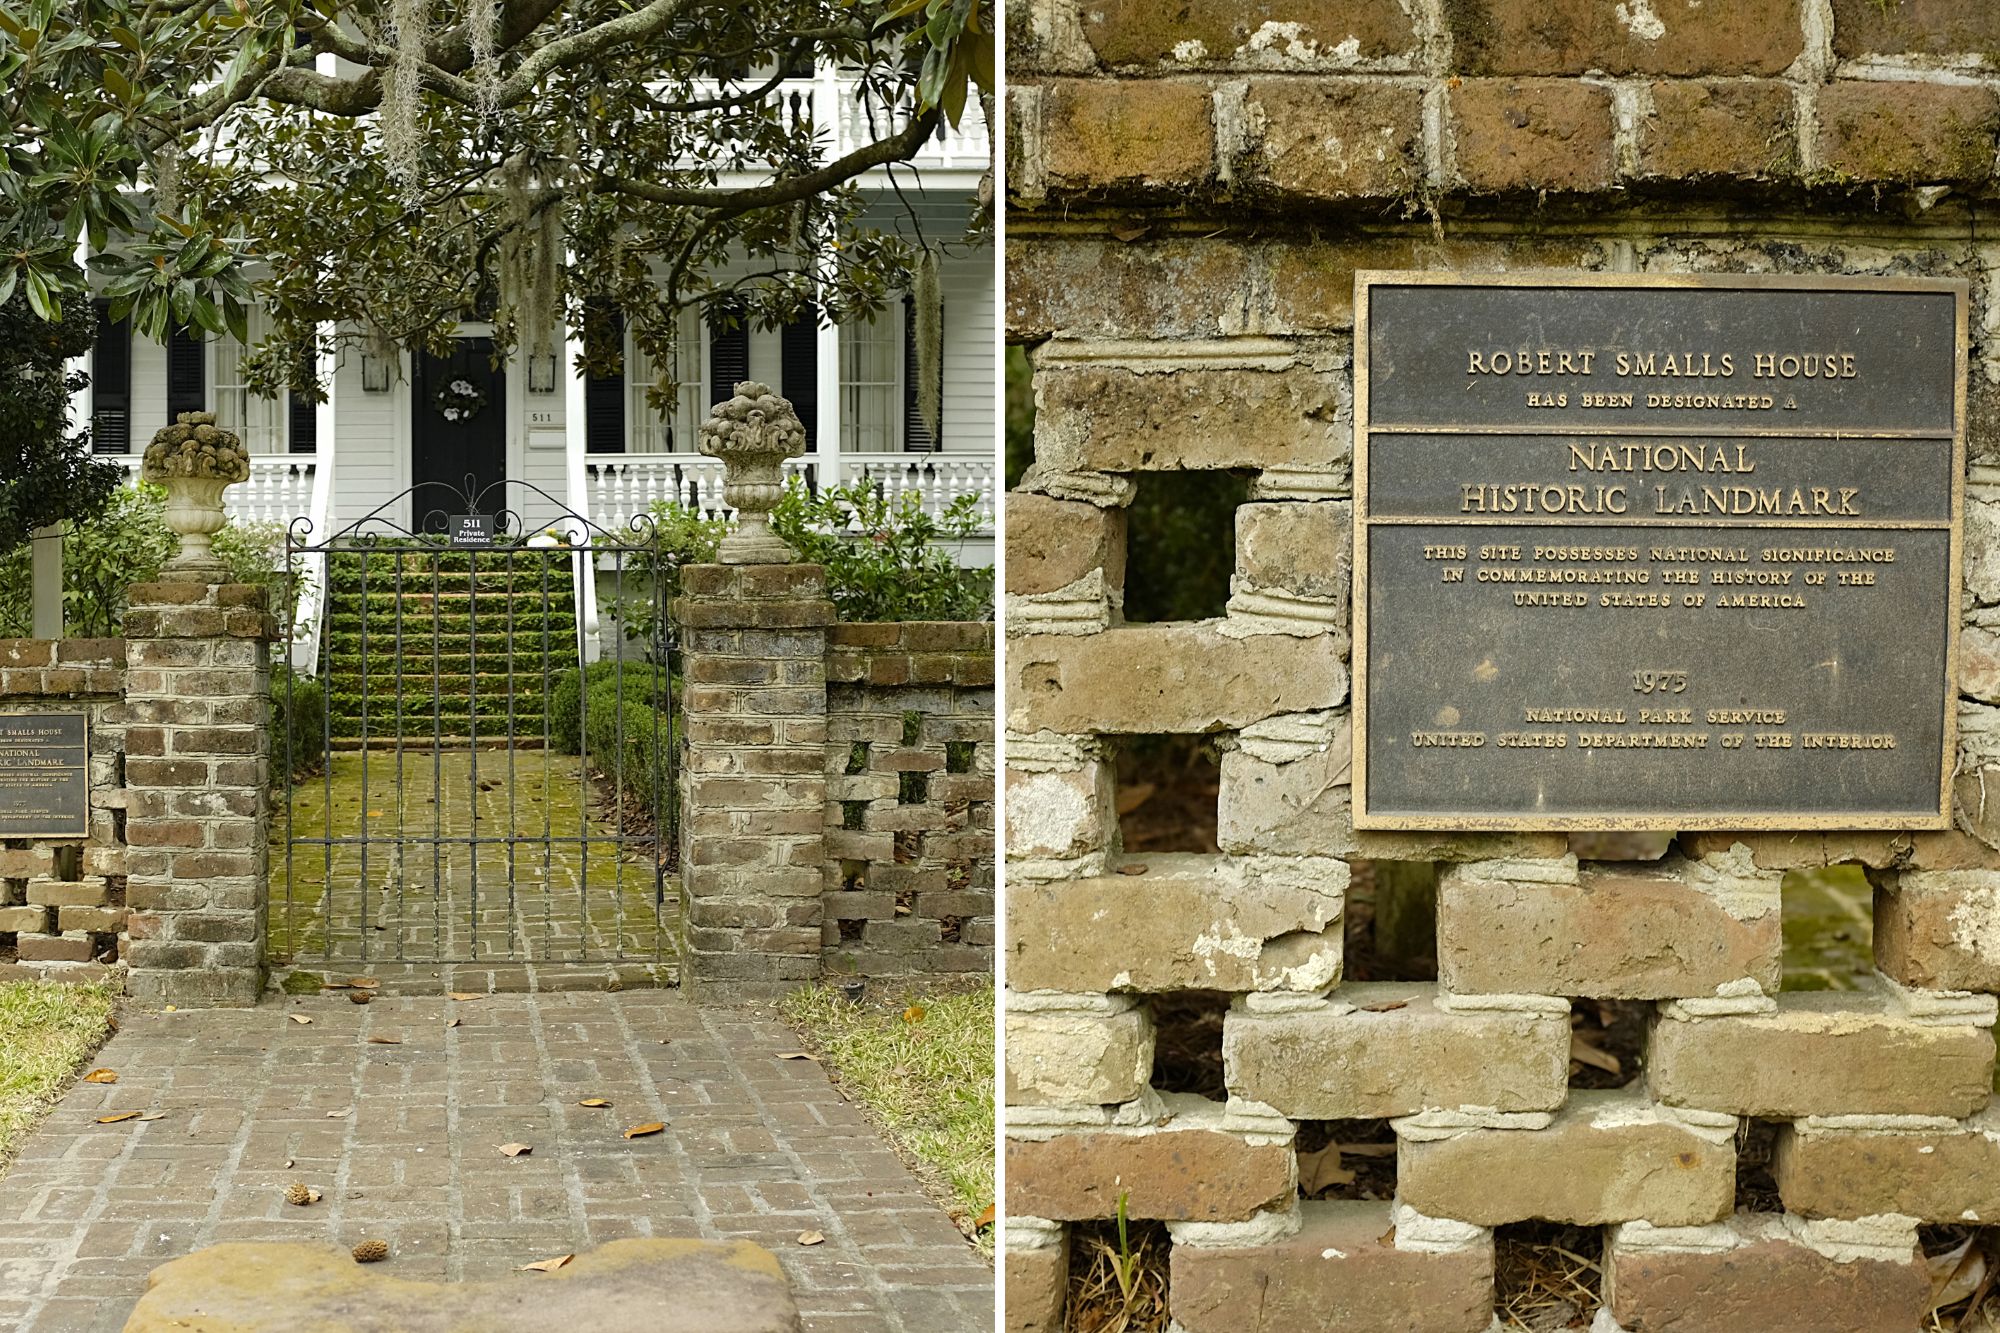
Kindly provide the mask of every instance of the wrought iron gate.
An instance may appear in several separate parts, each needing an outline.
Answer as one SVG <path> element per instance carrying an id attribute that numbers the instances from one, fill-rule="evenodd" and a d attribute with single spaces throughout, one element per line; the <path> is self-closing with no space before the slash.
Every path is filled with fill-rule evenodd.
<path id="1" fill-rule="evenodd" d="M 279 719 L 272 762 L 283 774 L 285 835 L 271 873 L 270 957 L 303 966 L 407 963 L 663 961 L 671 956 L 675 901 L 668 884 L 677 842 L 675 669 L 667 602 L 677 574 L 647 515 L 622 534 L 605 532 L 528 483 L 499 482 L 478 493 L 426 482 L 318 543 L 287 533 L 287 568 L 320 584 L 320 644 L 315 675 L 287 673 L 273 695 Z M 493 494 L 511 485 L 553 518 L 531 530 Z M 405 529 L 396 518 L 405 502 L 425 516 Z M 605 612 L 591 616 L 601 589 Z"/>

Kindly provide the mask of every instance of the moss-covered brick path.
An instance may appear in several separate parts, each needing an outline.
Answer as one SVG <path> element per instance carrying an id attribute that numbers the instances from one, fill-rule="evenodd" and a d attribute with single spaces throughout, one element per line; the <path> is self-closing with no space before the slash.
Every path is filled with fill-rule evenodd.
<path id="1" fill-rule="evenodd" d="M 272 999 L 256 1009 L 124 1014 L 119 1032 L 92 1062 L 118 1072 L 117 1084 L 77 1083 L 0 1180 L 0 1328 L 28 1333 L 110 1333 L 120 1329 L 155 1265 L 217 1241 L 389 1242 L 385 1277 L 546 1281 L 517 1267 L 623 1237 L 750 1238 L 778 1255 L 812 1333 L 956 1333 L 993 1327 L 993 1271 L 813 1060 L 790 1058 L 799 1038 L 765 1011 L 697 1009 L 674 990 L 637 989 L 620 993 L 508 994 L 457 1003 L 441 996 L 381 996 L 361 1007 L 338 995 Z M 322 1192 L 319 1203 L 295 1208 L 284 1197 L 294 1181 Z M 101 1124 L 98 1118 L 129 1111 L 160 1117 Z M 624 1131 L 655 1121 L 662 1132 L 628 1140 Z M 514 1142 L 533 1150 L 510 1158 L 499 1149 Z"/>
<path id="2" fill-rule="evenodd" d="M 434 993 L 443 963 L 468 989 L 526 989 L 561 977 L 574 984 L 671 982 L 677 900 L 670 878 L 661 895 L 649 839 L 620 839 L 607 803 L 618 777 L 585 783 L 578 758 L 539 750 L 432 750 L 428 745 L 395 750 L 334 751 L 326 775 L 303 781 L 293 794 L 289 826 L 280 813 L 272 825 L 269 955 L 277 966 L 340 979 L 365 970 L 393 988 L 406 982 Z M 366 828 L 367 846 L 298 840 L 358 838 Z M 477 833 L 478 851 L 463 840 Z"/>

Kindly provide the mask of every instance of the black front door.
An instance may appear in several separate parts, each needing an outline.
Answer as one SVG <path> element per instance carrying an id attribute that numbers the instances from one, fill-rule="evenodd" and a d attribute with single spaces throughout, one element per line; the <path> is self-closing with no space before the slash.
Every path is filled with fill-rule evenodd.
<path id="1" fill-rule="evenodd" d="M 426 352 L 418 357 L 413 381 L 412 483 L 440 482 L 462 492 L 470 476 L 473 495 L 487 494 L 481 508 L 488 513 L 505 507 L 504 489 L 493 485 L 506 479 L 506 402 L 504 370 L 492 366 L 493 339 L 485 337 L 457 338 L 453 354 L 443 359 Z M 423 490 L 413 497 L 418 525 L 431 510 L 459 511 L 440 490 Z"/>

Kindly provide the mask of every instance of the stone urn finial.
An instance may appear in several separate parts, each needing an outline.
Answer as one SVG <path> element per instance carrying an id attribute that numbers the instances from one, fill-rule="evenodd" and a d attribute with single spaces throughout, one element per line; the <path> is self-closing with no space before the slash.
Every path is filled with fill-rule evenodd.
<path id="1" fill-rule="evenodd" d="M 700 428 L 700 452 L 724 462 L 724 500 L 738 511 L 739 524 L 720 544 L 719 560 L 726 564 L 774 564 L 794 562 L 796 553 L 769 526 L 769 513 L 783 494 L 783 461 L 807 452 L 805 429 L 790 403 L 762 383 L 749 381 L 736 383 L 733 397 L 716 405 Z"/>
<path id="2" fill-rule="evenodd" d="M 146 449 L 142 466 L 143 480 L 162 485 L 167 492 L 166 523 L 180 538 L 180 553 L 165 566 L 167 576 L 206 578 L 227 568 L 213 553 L 211 538 L 227 521 L 222 499 L 226 486 L 249 478 L 249 454 L 236 434 L 215 424 L 216 416 L 209 412 L 180 413 L 174 424 L 159 429 Z"/>

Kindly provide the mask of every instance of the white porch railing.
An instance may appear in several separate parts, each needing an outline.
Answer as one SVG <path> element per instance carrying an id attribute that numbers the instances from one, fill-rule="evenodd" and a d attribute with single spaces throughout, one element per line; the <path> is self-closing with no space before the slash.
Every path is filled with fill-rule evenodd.
<path id="1" fill-rule="evenodd" d="M 586 515 L 597 526 L 613 533 L 627 533 L 635 516 L 644 514 L 657 502 L 672 502 L 710 516 L 733 518 L 735 512 L 723 501 L 721 461 L 696 454 L 605 455 L 581 458 L 582 488 L 572 479 L 572 494 L 585 497 Z M 847 454 L 838 457 L 837 476 L 830 476 L 817 454 L 786 461 L 787 476 L 810 474 L 816 486 L 826 487 L 865 479 L 883 488 L 891 500 L 910 490 L 920 495 L 924 511 L 935 517 L 962 495 L 975 495 L 982 533 L 993 530 L 996 464 L 990 456 L 933 453 Z"/>
<path id="2" fill-rule="evenodd" d="M 231 522 L 240 524 L 265 523 L 287 525 L 302 515 L 316 515 L 315 537 L 324 537 L 326 482 L 331 466 L 317 454 L 252 454 L 249 478 L 224 490 L 224 504 Z M 127 485 L 140 481 L 142 455 L 118 455 L 111 459 L 123 470 Z M 320 507 L 314 508 L 315 497 L 322 497 Z"/>

